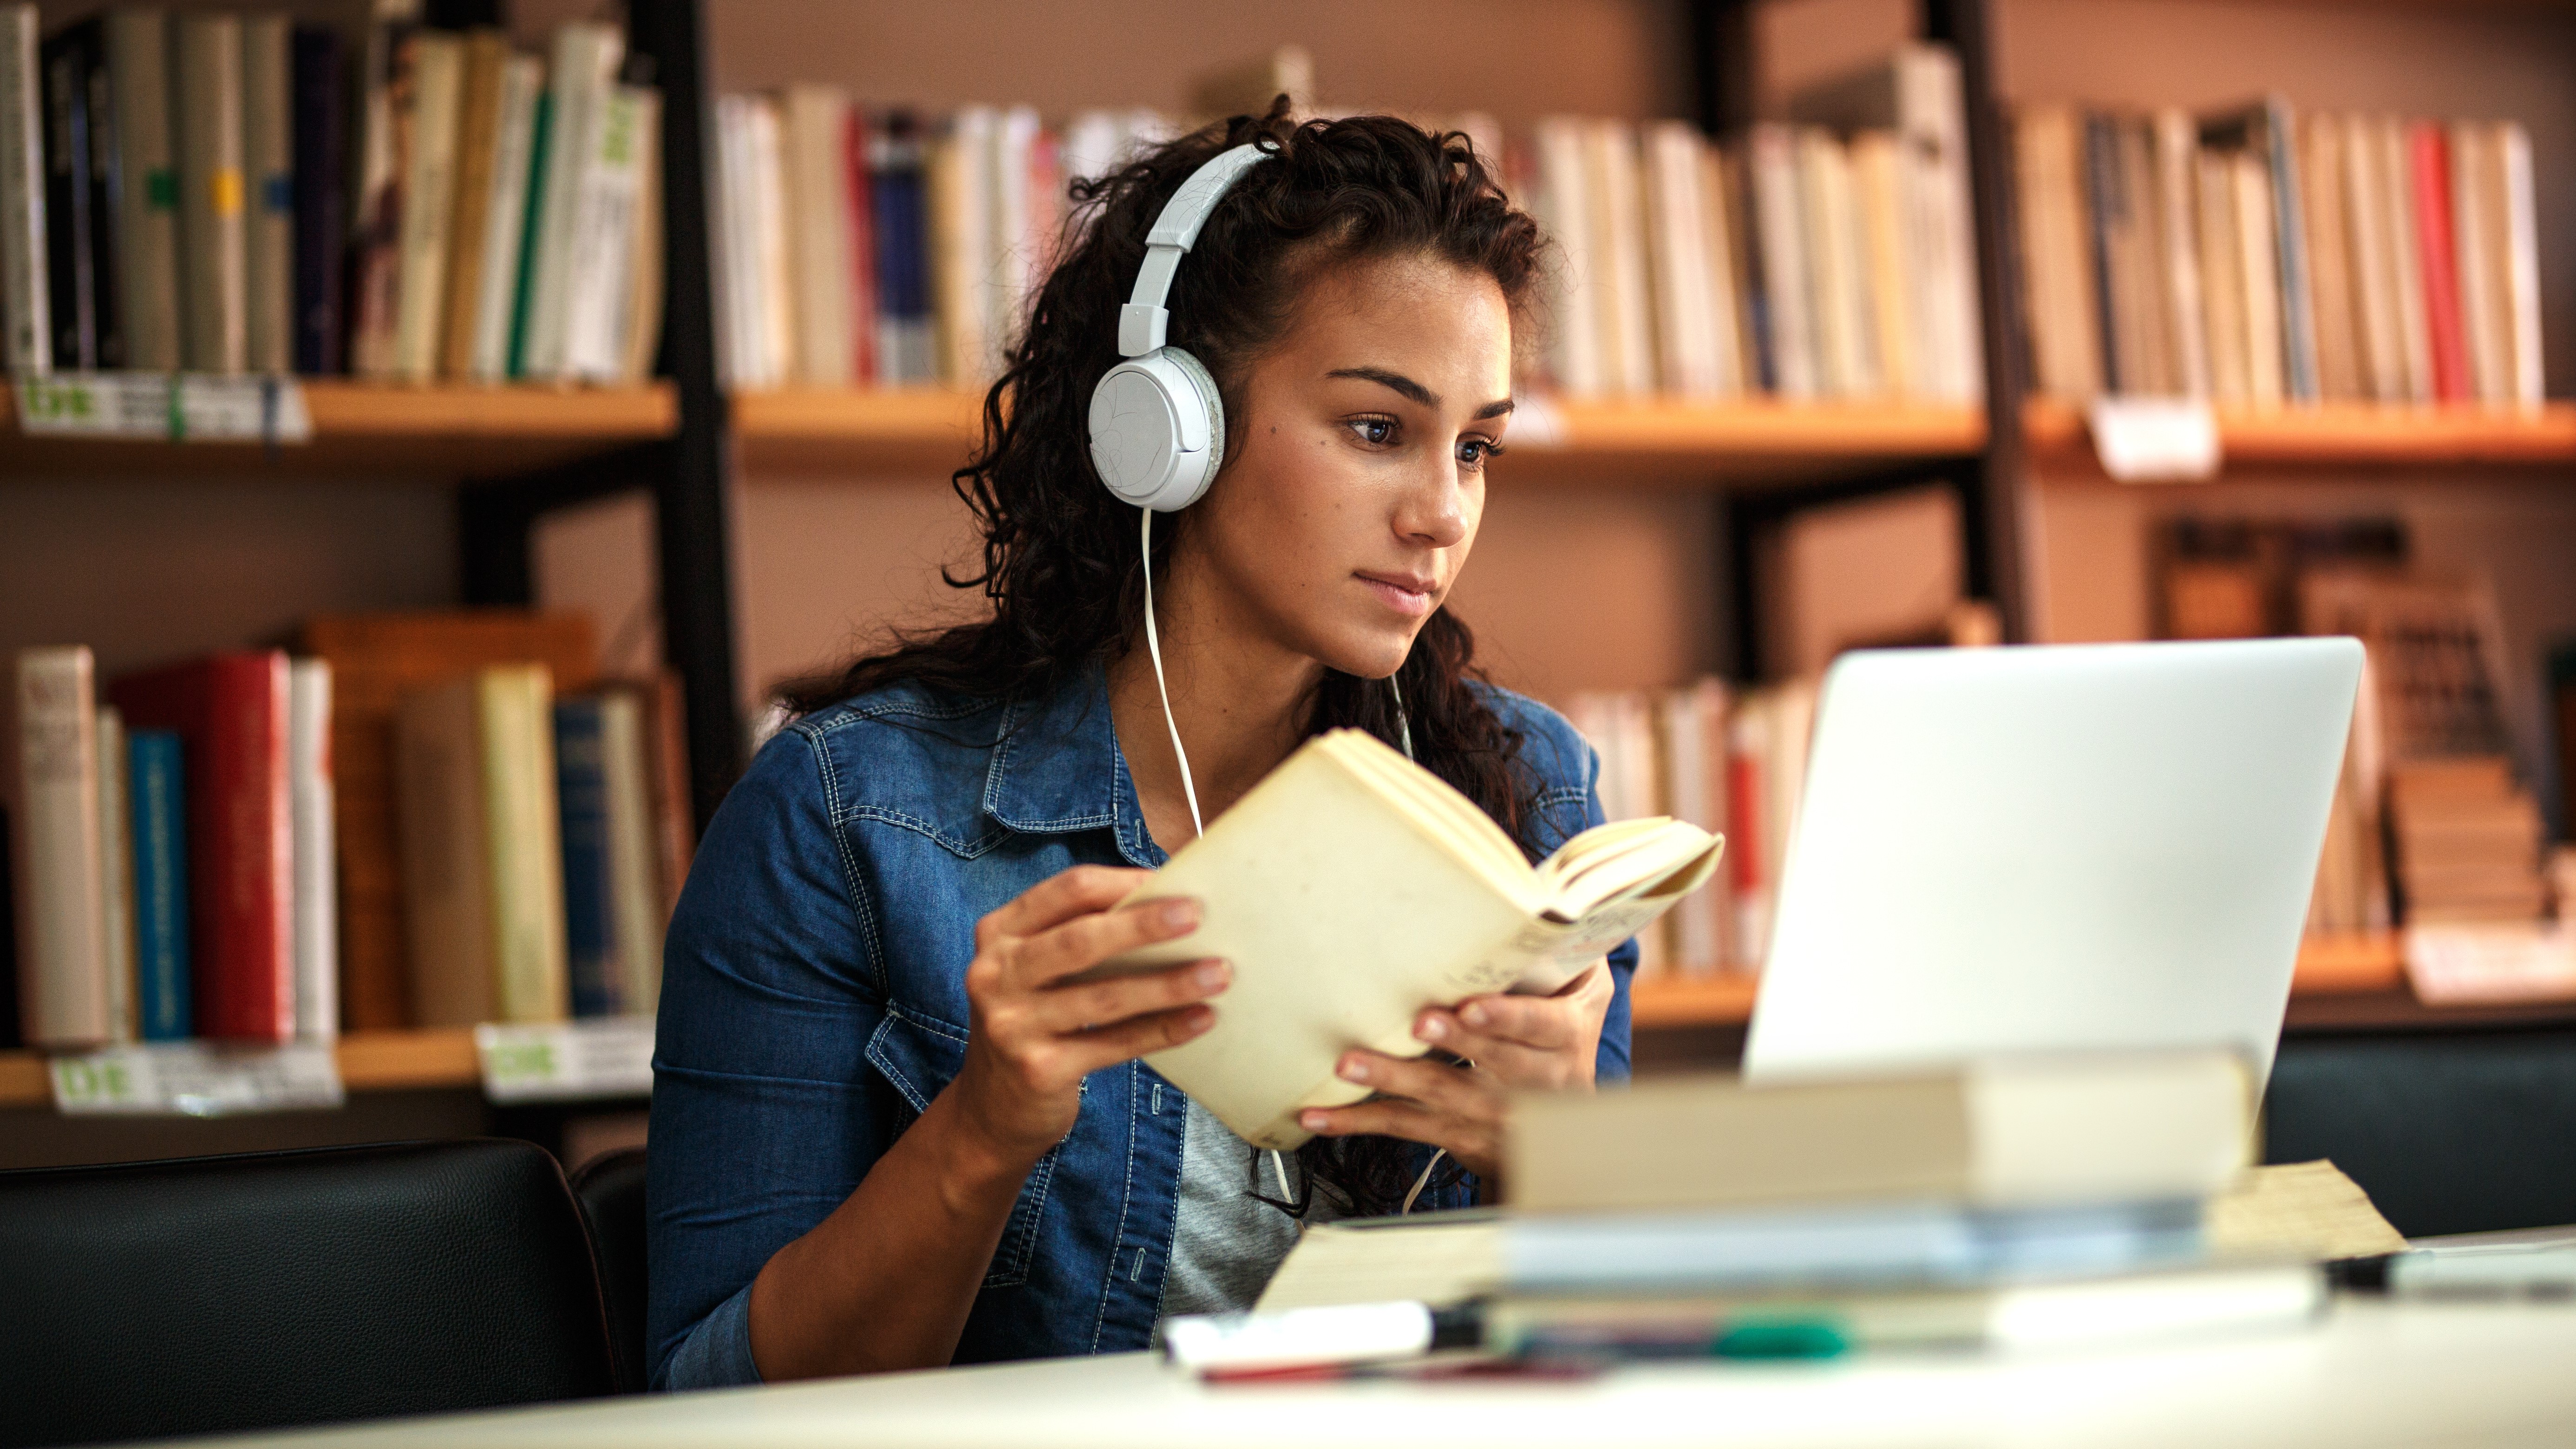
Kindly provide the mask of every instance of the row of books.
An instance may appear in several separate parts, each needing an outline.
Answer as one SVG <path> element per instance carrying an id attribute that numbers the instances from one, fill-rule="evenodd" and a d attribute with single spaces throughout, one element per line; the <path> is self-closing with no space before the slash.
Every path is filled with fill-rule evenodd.
<path id="1" fill-rule="evenodd" d="M 674 681 L 597 681 L 586 621 L 505 613 L 317 618 L 305 630 L 303 658 L 272 649 L 219 654 L 94 685 L 90 651 L 78 646 L 25 650 L 15 663 L 8 803 L 18 1018 L 26 1044 L 53 1047 L 200 1037 L 254 1041 L 331 1038 L 339 1032 L 651 1012 L 658 993 L 661 932 L 688 864 L 690 840 Z M 547 654 L 572 655 L 558 697 Z"/>
<path id="2" fill-rule="evenodd" d="M 2301 116 L 2277 95 L 2250 106 L 2196 118 L 2174 108 L 2143 115 L 2049 107 L 2025 108 L 2015 123 L 2015 165 L 2035 386 L 2077 400 L 2100 393 L 2202 397 L 2251 407 L 2326 401 L 2538 407 L 2543 391 L 2532 143 L 2521 124 L 2318 113 Z"/>
<path id="3" fill-rule="evenodd" d="M 1728 844 L 1719 879 L 1684 900 L 1638 936 L 1640 979 L 1758 971 L 1767 947 L 1779 873 L 1798 803 L 1817 695 L 1811 682 L 1794 682 L 1747 690 L 1709 677 L 1671 690 L 1581 693 L 1566 701 L 1566 715 L 1600 753 L 1599 792 L 1607 819 L 1669 816 L 1727 836 Z"/>
<path id="4" fill-rule="evenodd" d="M 377 0 L 357 57 L 337 29 L 290 23 L 284 15 L 121 9 L 93 15 L 39 42 L 34 4 L 0 5 L 0 296 L 8 370 L 339 374 L 388 379 L 627 381 L 647 373 L 658 339 L 662 287 L 658 92 L 620 78 L 631 72 L 617 27 L 578 21 L 557 30 L 550 64 L 514 53 L 499 30 L 452 32 L 422 26 L 419 0 Z"/>

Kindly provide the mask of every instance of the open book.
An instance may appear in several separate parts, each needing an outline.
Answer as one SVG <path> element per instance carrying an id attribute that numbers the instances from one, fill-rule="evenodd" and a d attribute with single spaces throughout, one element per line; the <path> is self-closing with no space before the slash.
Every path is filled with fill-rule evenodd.
<path id="1" fill-rule="evenodd" d="M 1310 739 L 1128 900 L 1192 896 L 1202 902 L 1202 926 L 1191 936 L 1112 959 L 1099 973 L 1132 972 L 1211 956 L 1231 961 L 1235 980 L 1216 1002 L 1217 1022 L 1204 1036 L 1145 1060 L 1255 1146 L 1289 1150 L 1311 1136 L 1295 1123 L 1298 1110 L 1351 1104 L 1370 1094 L 1334 1075 L 1340 1053 L 1357 1046 L 1406 1057 L 1428 1049 L 1411 1035 L 1419 1010 L 1497 991 L 1553 992 L 1713 875 L 1724 841 L 1686 823 L 1661 818 L 1616 822 L 1580 833 L 1535 867 L 1490 816 L 1446 783 L 1363 731 L 1338 730 Z"/>

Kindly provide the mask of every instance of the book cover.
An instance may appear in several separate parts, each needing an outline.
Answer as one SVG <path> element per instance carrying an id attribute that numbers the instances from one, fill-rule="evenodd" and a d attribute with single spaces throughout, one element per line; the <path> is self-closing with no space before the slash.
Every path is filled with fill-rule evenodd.
<path id="1" fill-rule="evenodd" d="M 191 924 L 197 1035 L 272 1042 L 291 1040 L 296 1030 L 293 824 L 288 762 L 289 666 L 282 651 L 224 653 L 123 678 L 108 691 L 132 728 L 176 731 L 185 749 L 191 865 Z"/>
<path id="2" fill-rule="evenodd" d="M 667 287 L 664 242 L 665 215 L 662 167 L 662 96 L 651 86 L 624 87 L 635 110 L 633 167 L 637 181 L 629 231 L 628 290 L 619 329 L 622 339 L 617 381 L 638 384 L 653 375 L 659 351 L 664 300 Z"/>
<path id="3" fill-rule="evenodd" d="M 587 697 L 558 700 L 552 708 L 562 864 L 562 895 L 566 934 L 566 962 L 572 1014 L 579 1017 L 613 1016 L 624 1010 L 612 862 L 602 698 Z"/>
<path id="4" fill-rule="evenodd" d="M 246 366 L 252 372 L 279 376 L 292 370 L 294 329 L 294 161 L 293 114 L 290 99 L 290 26 L 281 14 L 257 14 L 244 17 L 241 27 L 241 121 L 244 188 Z"/>
<path id="5" fill-rule="evenodd" d="M 2379 162 L 2375 127 L 2367 117 L 2337 117 L 2343 177 L 2348 264 L 2363 373 L 2364 396 L 2380 402 L 2398 402 L 2408 398 L 2405 353 L 2398 313 L 2400 305 L 2392 241 L 2388 234 L 2389 205 L 2384 194 L 2385 173 Z"/>
<path id="6" fill-rule="evenodd" d="M 578 251 L 579 223 L 584 197 L 583 172 L 592 162 L 601 138 L 599 110 L 608 104 L 624 53 L 623 38 L 613 25 L 574 21 L 557 29 L 548 77 L 549 131 L 542 184 L 532 199 L 536 229 L 526 264 L 532 272 L 522 375 L 550 379 L 566 376 L 569 314 L 576 270 L 596 263 Z"/>
<path id="7" fill-rule="evenodd" d="M 294 942 L 297 1037 L 308 1040 L 332 1040 L 340 1032 L 336 846 L 334 826 L 336 790 L 332 756 L 332 672 L 327 660 L 295 659 L 290 664 L 289 768 L 294 880 Z"/>
<path id="8" fill-rule="evenodd" d="M 237 15 L 187 12 L 174 18 L 176 115 L 173 128 L 180 183 L 179 233 L 181 270 L 182 361 L 187 370 L 227 375 L 243 373 L 247 363 L 247 226 L 242 121 L 242 25 Z"/>
<path id="9" fill-rule="evenodd" d="M 120 179 L 116 208 L 119 288 L 127 367 L 161 373 L 182 367 L 178 235 L 179 180 L 173 152 L 169 23 L 164 11 L 121 9 L 106 14 L 105 29 Z"/>
<path id="10" fill-rule="evenodd" d="M 18 374 L 43 375 L 52 369 L 53 335 L 45 177 L 44 115 L 36 6 L 28 4 L 0 5 L 0 367 Z"/>
<path id="11" fill-rule="evenodd" d="M 840 89 L 822 84 L 789 85 L 783 99 L 791 269 L 795 291 L 801 302 L 794 374 L 796 382 L 811 386 L 848 387 L 854 379 L 857 351 L 852 339 L 850 205 L 845 192 L 851 181 L 844 159 L 850 100 Z"/>
<path id="12" fill-rule="evenodd" d="M 2355 304 L 2357 296 L 2349 250 L 2348 198 L 2345 193 L 2344 134 L 2341 117 L 2311 113 L 2301 122 L 2302 164 L 2299 171 L 2304 228 L 2311 266 L 2319 397 L 2329 401 L 2355 401 L 2370 395 L 2363 375 L 2367 357 Z"/>
<path id="13" fill-rule="evenodd" d="M 88 96 L 88 59 L 82 33 L 68 32 L 41 43 L 39 54 L 44 115 L 44 200 L 47 235 L 48 308 L 52 331 L 51 354 L 54 364 L 67 370 L 95 371 L 100 365 L 96 325 L 90 178 L 91 135 Z"/>
<path id="14" fill-rule="evenodd" d="M 134 864 L 129 826 L 127 734 L 119 711 L 111 705 L 97 708 L 96 771 L 96 801 L 100 862 L 100 932 L 102 972 L 106 988 L 111 1041 L 129 1042 L 137 1039 L 136 924 L 132 886 Z"/>
<path id="15" fill-rule="evenodd" d="M 169 730 L 128 731 L 129 783 L 134 880 L 138 1035 L 145 1041 L 182 1040 L 193 1030 L 185 779 L 180 735 Z"/>
<path id="16" fill-rule="evenodd" d="M 346 370 L 343 261 L 347 242 L 346 190 L 348 109 L 345 62 L 340 34 L 325 26 L 296 26 L 292 33 L 294 367 L 302 375 L 334 375 Z"/>
<path id="17" fill-rule="evenodd" d="M 332 754 L 340 883 L 343 1022 L 352 1031 L 397 1029 L 421 1023 L 413 1020 L 413 967 L 398 822 L 394 719 L 404 697 L 490 665 L 540 661 L 566 690 L 587 689 L 597 672 L 597 643 L 586 615 L 497 609 L 320 616 L 305 623 L 298 650 L 331 664 L 333 688 Z"/>
<path id="18" fill-rule="evenodd" d="M 576 182 L 579 189 L 572 218 L 574 255 L 582 259 L 566 278 L 561 376 L 595 382 L 616 382 L 624 366 L 637 228 L 643 223 L 638 204 L 642 190 L 642 131 L 647 109 L 644 88 L 612 84 L 589 110 L 590 128 Z"/>
<path id="19" fill-rule="evenodd" d="M 16 930 L 17 982 L 23 1039 L 31 1046 L 83 1047 L 111 1040 L 115 1027 L 105 963 L 92 654 L 85 646 L 22 649 L 13 668 L 10 751 L 5 763 Z"/>
<path id="20" fill-rule="evenodd" d="M 522 205 L 519 260 L 512 286 L 506 350 L 506 375 L 511 378 L 527 377 L 537 292 L 537 252 L 539 235 L 546 212 L 545 197 L 553 167 L 552 154 L 555 148 L 555 99 L 550 88 L 539 92 L 532 112 L 527 186 Z"/>
<path id="21" fill-rule="evenodd" d="M 403 183 L 410 169 L 412 71 L 410 38 L 419 26 L 420 0 L 372 0 L 358 80 L 359 148 L 354 169 L 345 301 L 348 370 L 357 376 L 385 378 L 393 373 L 403 235 Z"/>
<path id="22" fill-rule="evenodd" d="M 397 99 L 397 128 L 407 136 L 394 298 L 393 337 L 388 375 L 409 382 L 426 382 L 437 376 L 443 328 L 458 141 L 458 112 L 464 76 L 464 40 L 450 33 L 424 29 L 413 32 L 405 41 L 410 82 L 407 95 Z"/>
<path id="23" fill-rule="evenodd" d="M 2445 403 L 2471 400 L 2475 393 L 2468 353 L 2451 204 L 2451 161 L 2446 135 L 2438 122 L 2412 122 L 2406 130 L 2416 246 L 2434 399 Z"/>
<path id="24" fill-rule="evenodd" d="M 657 1006 L 668 905 L 660 882 L 646 718 L 650 692 L 613 688 L 599 695 L 601 768 L 606 829 L 607 870 L 619 1009 L 629 1013 L 651 1013 Z"/>
<path id="25" fill-rule="evenodd" d="M 878 364 L 884 381 L 898 386 L 937 380 L 928 270 L 927 216 L 921 142 L 913 118 L 898 111 L 871 140 L 871 173 L 879 310 Z"/>

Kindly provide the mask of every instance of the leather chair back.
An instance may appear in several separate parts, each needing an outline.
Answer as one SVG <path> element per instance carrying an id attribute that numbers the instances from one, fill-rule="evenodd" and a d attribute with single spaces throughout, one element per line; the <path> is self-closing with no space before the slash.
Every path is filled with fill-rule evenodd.
<path id="1" fill-rule="evenodd" d="M 647 1149 L 638 1147 L 604 1152 L 585 1163 L 572 1174 L 571 1188 L 589 1228 L 606 1308 L 610 1341 L 615 1355 L 619 1391 L 641 1394 L 647 1387 L 650 1369 L 645 1357 L 647 1297 L 646 1210 Z"/>
<path id="2" fill-rule="evenodd" d="M 551 1155 L 527 1142 L 471 1139 L 0 1173 L 0 1380 L 0 1445 L 41 1445 L 256 1429 L 603 1395 L 615 1386 L 600 1294 L 581 1216 Z"/>

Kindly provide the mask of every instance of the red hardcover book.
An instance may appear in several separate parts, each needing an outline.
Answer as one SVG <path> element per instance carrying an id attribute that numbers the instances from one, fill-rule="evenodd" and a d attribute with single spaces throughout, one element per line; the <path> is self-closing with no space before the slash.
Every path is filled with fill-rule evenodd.
<path id="1" fill-rule="evenodd" d="M 2408 127 L 2412 195 L 2435 397 L 2440 402 L 2469 401 L 2474 392 L 2464 326 L 2452 216 L 2452 194 L 2447 139 L 2440 123 L 2417 121 Z"/>
<path id="2" fill-rule="evenodd" d="M 288 767 L 289 665 L 281 650 L 221 654 L 120 679 L 108 691 L 131 727 L 174 730 L 182 739 L 190 843 L 190 894 L 196 1031 L 206 1038 L 287 1041 L 296 1033 L 293 922 L 293 828 Z"/>
<path id="3" fill-rule="evenodd" d="M 845 196 L 853 273 L 850 286 L 851 333 L 855 352 L 852 377 L 857 386 L 868 387 L 879 384 L 877 349 L 876 245 L 872 226 L 873 192 L 868 160 L 870 123 L 863 107 L 849 106 L 845 115 Z"/>

